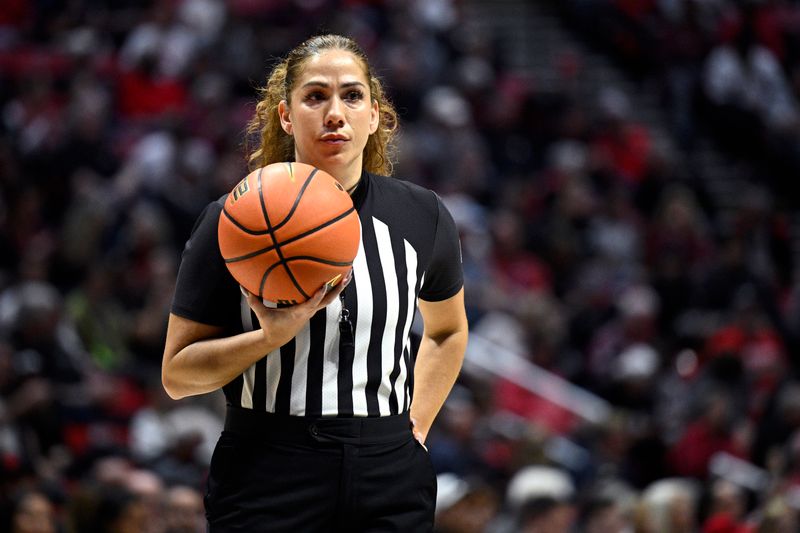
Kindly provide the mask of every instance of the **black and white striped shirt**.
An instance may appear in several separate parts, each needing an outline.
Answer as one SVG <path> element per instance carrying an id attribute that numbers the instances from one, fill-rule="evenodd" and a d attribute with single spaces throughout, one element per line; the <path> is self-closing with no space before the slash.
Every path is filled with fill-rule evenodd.
<path id="1" fill-rule="evenodd" d="M 438 197 L 430 191 L 401 180 L 364 173 L 353 198 L 362 226 L 361 242 L 353 267 L 353 280 L 344 292 L 344 303 L 354 329 L 354 349 L 342 349 L 340 326 L 342 303 L 339 299 L 316 314 L 293 340 L 267 355 L 223 388 L 228 405 L 276 413 L 304 416 L 386 416 L 407 411 L 413 388 L 414 351 L 411 346 L 410 331 L 419 298 L 429 301 L 440 301 L 456 295 L 463 283 L 457 230 L 452 218 Z M 199 322 L 223 327 L 230 335 L 260 327 L 224 264 L 218 248 L 217 225 L 224 197 L 208 206 L 198 220 L 184 251 L 172 307 L 174 314 Z"/>

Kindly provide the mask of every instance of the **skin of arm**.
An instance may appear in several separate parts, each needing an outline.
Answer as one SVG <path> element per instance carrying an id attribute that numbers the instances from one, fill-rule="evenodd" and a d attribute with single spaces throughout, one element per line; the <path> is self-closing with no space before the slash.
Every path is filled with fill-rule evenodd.
<path id="1" fill-rule="evenodd" d="M 327 294 L 324 287 L 306 302 L 286 308 L 272 309 L 266 307 L 252 294 L 247 294 L 248 303 L 258 317 L 261 329 L 223 338 L 223 328 L 200 323 L 170 313 L 162 364 L 162 383 L 168 395 L 174 399 L 211 392 L 225 385 L 267 354 L 285 344 L 296 335 L 307 321 L 319 310 L 331 303 L 349 282 L 349 278 Z"/>
<path id="2" fill-rule="evenodd" d="M 468 325 L 464 305 L 464 292 L 462 288 L 457 294 L 446 300 L 435 302 L 419 300 L 419 308 L 423 319 L 424 329 L 414 368 L 414 394 L 410 412 L 415 437 L 423 444 L 434 420 L 453 386 L 461 368 L 468 338 Z"/>

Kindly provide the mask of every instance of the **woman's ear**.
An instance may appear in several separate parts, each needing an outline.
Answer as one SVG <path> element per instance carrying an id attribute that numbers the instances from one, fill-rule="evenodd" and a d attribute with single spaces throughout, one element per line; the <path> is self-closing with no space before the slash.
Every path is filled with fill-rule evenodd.
<path id="1" fill-rule="evenodd" d="M 292 135 L 292 122 L 291 122 L 289 106 L 286 100 L 281 100 L 278 105 L 278 113 L 282 128 L 288 135 Z"/>
<path id="2" fill-rule="evenodd" d="M 369 131 L 370 135 L 375 133 L 378 129 L 380 116 L 379 111 L 379 104 L 377 100 L 373 100 L 372 103 L 370 117 L 370 129 Z"/>

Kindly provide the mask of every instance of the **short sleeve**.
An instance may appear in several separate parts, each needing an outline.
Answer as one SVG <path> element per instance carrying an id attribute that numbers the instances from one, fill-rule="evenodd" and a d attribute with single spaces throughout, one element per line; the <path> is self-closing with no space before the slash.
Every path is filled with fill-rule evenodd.
<path id="1" fill-rule="evenodd" d="M 455 295 L 463 287 L 463 276 L 461 252 L 458 231 L 452 216 L 442 202 L 440 198 L 436 196 L 438 213 L 431 261 L 425 272 L 423 284 L 420 291 L 419 298 L 428 301 L 442 301 Z"/>
<path id="2" fill-rule="evenodd" d="M 207 206 L 197 220 L 183 252 L 171 309 L 173 314 L 201 323 L 228 328 L 235 328 L 240 322 L 240 291 L 237 284 L 230 274 L 219 251 L 217 231 L 221 207 L 220 202 L 213 202 Z"/>

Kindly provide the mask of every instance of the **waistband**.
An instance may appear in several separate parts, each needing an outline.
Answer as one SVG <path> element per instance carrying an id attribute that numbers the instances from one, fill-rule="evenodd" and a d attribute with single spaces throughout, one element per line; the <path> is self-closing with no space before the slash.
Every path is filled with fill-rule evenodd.
<path id="1" fill-rule="evenodd" d="M 360 445 L 375 444 L 384 444 L 412 437 L 409 413 L 380 417 L 324 418 L 283 415 L 236 407 L 227 406 L 224 429 L 230 432 L 267 441 L 295 443 L 305 443 L 322 442 Z"/>

